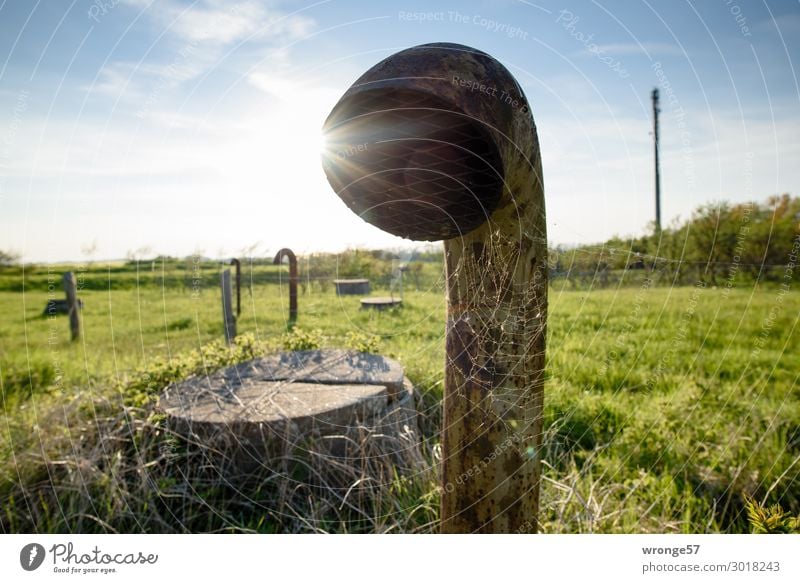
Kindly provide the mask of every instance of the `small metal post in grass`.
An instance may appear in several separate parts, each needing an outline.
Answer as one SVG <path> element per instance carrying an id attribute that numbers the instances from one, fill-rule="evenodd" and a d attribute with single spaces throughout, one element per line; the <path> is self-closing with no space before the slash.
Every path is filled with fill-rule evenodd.
<path id="1" fill-rule="evenodd" d="M 76 278 L 73 272 L 65 272 L 63 275 L 63 285 L 65 290 L 71 336 L 71 340 L 74 341 L 80 337 L 80 308 L 77 296 L 77 283 Z"/>
<path id="2" fill-rule="evenodd" d="M 227 344 L 232 344 L 237 334 L 236 327 L 236 318 L 233 313 L 233 307 L 231 281 L 231 274 L 229 269 L 224 269 L 221 274 L 222 308 L 223 319 L 225 339 Z"/>
<path id="3" fill-rule="evenodd" d="M 298 273 L 296 256 L 291 249 L 285 248 L 281 248 L 277 253 L 274 259 L 274 265 L 280 265 L 284 257 L 288 258 L 289 264 L 289 327 L 291 327 L 296 323 L 298 312 L 297 292 L 298 282 Z"/>
<path id="4" fill-rule="evenodd" d="M 415 240 L 444 240 L 448 305 L 442 440 L 441 531 L 448 533 L 477 532 L 537 532 L 539 495 L 547 290 L 546 224 L 541 163 L 537 134 L 527 99 L 511 73 L 490 55 L 462 45 L 439 43 L 414 47 L 391 56 L 362 75 L 337 103 L 324 125 L 327 149 L 322 163 L 329 181 L 340 198 L 364 220 L 392 234 Z"/>
<path id="5" fill-rule="evenodd" d="M 236 258 L 232 258 L 230 264 L 235 267 L 236 298 L 236 314 L 239 318 L 241 314 L 241 262 Z"/>

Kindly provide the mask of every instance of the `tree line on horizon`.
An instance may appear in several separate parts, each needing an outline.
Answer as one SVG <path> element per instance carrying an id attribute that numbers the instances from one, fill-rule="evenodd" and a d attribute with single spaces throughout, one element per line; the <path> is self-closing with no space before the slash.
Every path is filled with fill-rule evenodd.
<path id="1" fill-rule="evenodd" d="M 797 252 L 800 245 L 800 198 L 784 194 L 770 197 L 762 202 L 731 203 L 724 201 L 699 205 L 685 221 L 675 220 L 660 231 L 651 224 L 647 234 L 628 238 L 615 236 L 602 243 L 572 246 L 558 245 L 549 247 L 548 261 L 553 282 L 562 279 L 574 287 L 634 284 L 648 278 L 653 284 L 683 284 L 700 281 L 712 285 L 742 281 L 780 281 L 791 263 L 797 263 Z M 388 284 L 400 267 L 419 285 L 423 271 L 426 279 L 441 279 L 423 265 L 443 263 L 443 250 L 431 246 L 412 253 L 381 249 L 350 249 L 340 252 L 317 252 L 297 257 L 302 278 L 318 281 L 340 277 L 364 277 Z M 147 260 L 136 252 L 114 271 L 151 264 L 154 271 L 157 265 L 169 264 L 180 270 L 192 272 L 198 255 L 181 258 L 158 254 Z M 20 254 L 0 249 L 0 266 L 8 276 L 20 265 Z M 241 257 L 243 266 L 272 266 L 272 257 Z M 221 262 L 203 258 L 202 263 L 215 264 Z M 33 276 L 37 272 L 29 265 L 25 270 Z"/>
<path id="2" fill-rule="evenodd" d="M 699 205 L 685 221 L 676 220 L 660 231 L 651 224 L 648 234 L 631 238 L 613 237 L 600 244 L 579 245 L 574 247 L 557 246 L 550 249 L 549 261 L 552 279 L 564 278 L 574 283 L 588 283 L 601 286 L 627 281 L 631 283 L 647 278 L 656 283 L 682 284 L 700 282 L 711 285 L 722 285 L 739 281 L 781 281 L 792 264 L 796 264 L 800 247 L 800 198 L 784 194 L 769 197 L 765 202 L 731 203 L 724 201 Z"/>

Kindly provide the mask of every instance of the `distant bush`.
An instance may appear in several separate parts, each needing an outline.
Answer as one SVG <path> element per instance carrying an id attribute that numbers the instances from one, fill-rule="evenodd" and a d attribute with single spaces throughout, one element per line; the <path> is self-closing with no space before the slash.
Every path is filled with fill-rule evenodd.
<path id="1" fill-rule="evenodd" d="M 786 265 L 793 261 L 789 256 L 796 252 L 800 234 L 800 198 L 784 195 L 771 197 L 762 203 L 754 202 L 731 204 L 726 202 L 710 203 L 699 206 L 687 221 L 674 223 L 658 232 L 654 228 L 649 235 L 627 239 L 614 237 L 601 244 L 583 245 L 572 248 L 560 246 L 550 250 L 549 262 L 552 280 L 565 279 L 571 287 L 604 287 L 621 283 L 641 286 L 647 278 L 652 285 L 690 284 L 699 281 L 712 285 L 731 287 L 738 282 L 778 281 L 783 278 Z"/>
<path id="2" fill-rule="evenodd" d="M 3 267 L 15 265 L 19 262 L 21 256 L 18 252 L 10 250 L 0 250 L 0 267 Z"/>

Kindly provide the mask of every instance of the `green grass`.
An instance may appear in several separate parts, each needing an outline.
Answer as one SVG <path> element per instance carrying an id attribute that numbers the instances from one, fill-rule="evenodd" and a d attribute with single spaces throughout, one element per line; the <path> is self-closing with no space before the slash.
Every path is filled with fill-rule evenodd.
<path id="1" fill-rule="evenodd" d="M 69 342 L 66 317 L 41 317 L 47 299 L 46 280 L 32 278 L 24 291 L 0 291 L 0 368 L 4 413 L 0 425 L 0 524 L 5 531 L 75 532 L 90 531 L 387 531 L 424 532 L 434 530 L 438 509 L 435 471 L 443 372 L 444 299 L 439 283 L 418 291 L 408 284 L 402 308 L 385 312 L 361 311 L 358 298 L 336 297 L 331 290 L 308 286 L 300 296 L 298 327 L 304 336 L 288 336 L 286 287 L 262 282 L 243 292 L 239 330 L 245 340 L 233 351 L 219 343 L 223 333 L 218 294 L 211 269 L 197 295 L 191 285 L 136 284 L 136 274 L 96 269 L 89 274 L 98 284 L 82 291 L 84 332 L 79 342 Z M 750 499 L 792 515 L 800 514 L 800 402 L 796 385 L 800 367 L 799 301 L 796 289 L 782 296 L 777 288 L 647 288 L 565 291 L 558 281 L 550 291 L 542 526 L 546 532 L 749 532 Z M 301 341 L 375 349 L 399 359 L 422 395 L 424 446 L 429 471 L 410 477 L 397 476 L 356 509 L 341 509 L 323 496 L 298 498 L 268 479 L 233 485 L 188 469 L 197 454 L 163 430 L 163 420 L 152 408 L 152 397 L 168 382 Z M 289 500 L 303 519 L 282 514 L 276 504 Z M 15 282 L 0 281 L 0 289 L 15 290 Z"/>

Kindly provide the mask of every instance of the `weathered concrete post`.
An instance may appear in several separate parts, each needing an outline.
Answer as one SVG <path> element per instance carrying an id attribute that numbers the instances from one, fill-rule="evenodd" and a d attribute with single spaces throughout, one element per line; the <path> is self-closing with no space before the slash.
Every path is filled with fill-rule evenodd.
<path id="1" fill-rule="evenodd" d="M 393 234 L 416 240 L 444 240 L 448 303 L 446 337 L 441 532 L 535 532 L 537 527 L 547 295 L 546 226 L 541 162 L 537 134 L 527 100 L 511 73 L 491 56 L 466 46 L 440 43 L 415 47 L 395 54 L 370 69 L 343 95 L 324 124 L 327 148 L 322 162 L 330 184 L 345 203 L 365 220 Z"/>
<path id="2" fill-rule="evenodd" d="M 292 250 L 287 248 L 283 248 L 279 250 L 274 259 L 274 264 L 278 265 L 282 263 L 283 258 L 287 256 L 289 263 L 289 327 L 293 326 L 297 319 L 298 310 L 297 297 L 298 276 L 297 263 L 296 257 Z"/>
<path id="3" fill-rule="evenodd" d="M 241 262 L 236 258 L 232 258 L 230 264 L 235 267 L 236 298 L 236 314 L 238 318 L 241 314 Z"/>
<path id="4" fill-rule="evenodd" d="M 73 342 L 78 339 L 80 335 L 80 309 L 77 294 L 77 282 L 73 272 L 65 272 L 63 275 L 63 285 L 65 290 L 67 307 L 68 310 L 71 338 Z"/>
<path id="5" fill-rule="evenodd" d="M 225 339 L 227 344 L 232 344 L 237 334 L 236 327 L 236 319 L 233 313 L 232 303 L 231 274 L 229 269 L 224 269 L 221 275 L 222 307 Z"/>

